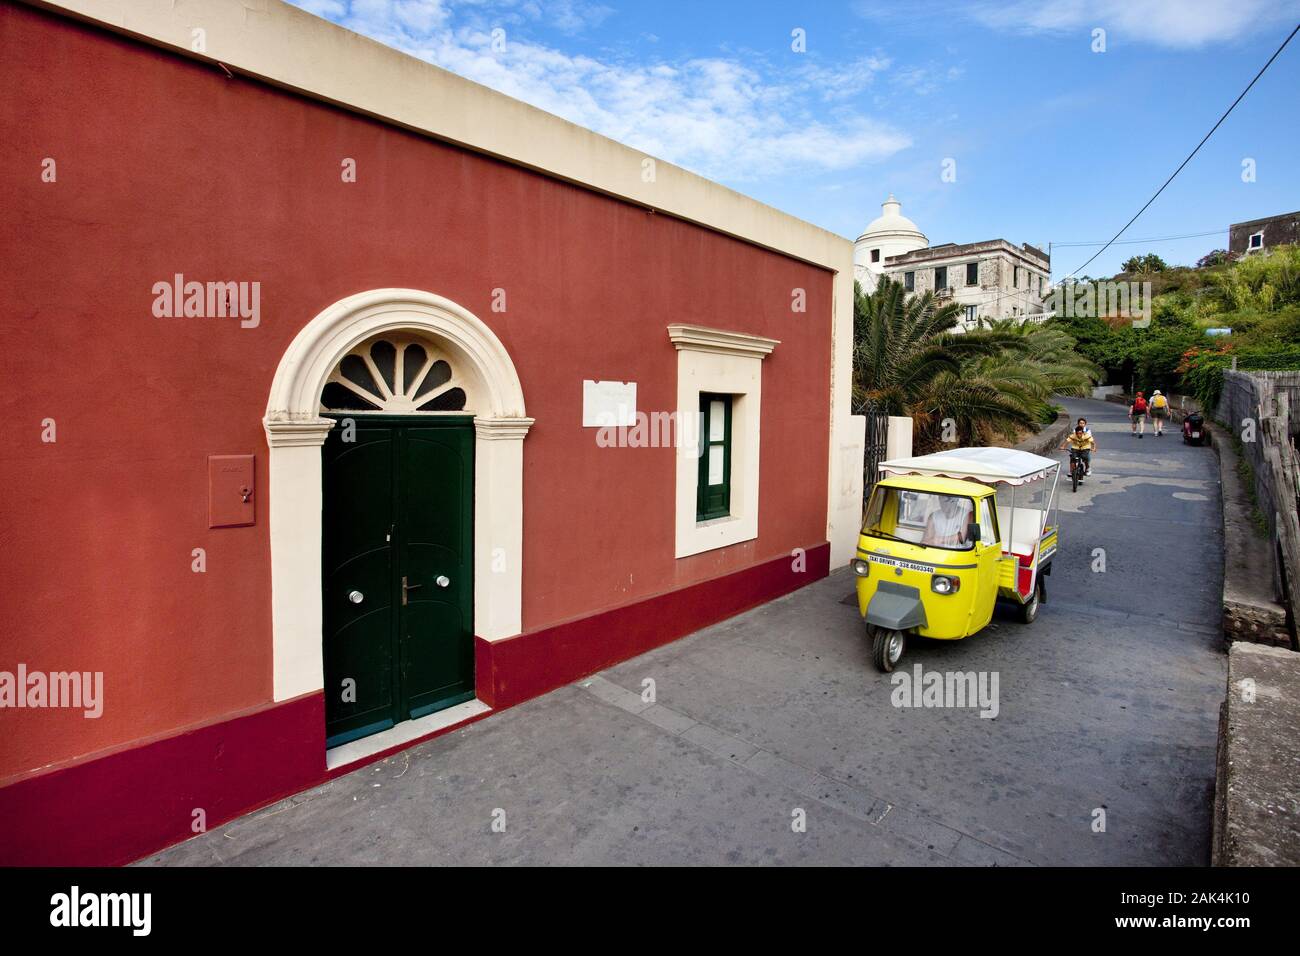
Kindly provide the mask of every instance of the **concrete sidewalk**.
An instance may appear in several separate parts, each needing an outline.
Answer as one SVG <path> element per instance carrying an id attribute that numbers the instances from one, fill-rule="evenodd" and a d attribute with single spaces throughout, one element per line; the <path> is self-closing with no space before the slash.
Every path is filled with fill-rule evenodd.
<path id="1" fill-rule="evenodd" d="M 999 716 L 983 719 L 975 708 L 903 709 L 891 705 L 891 680 L 873 670 L 846 572 L 580 682 L 353 773 L 152 857 L 149 864 L 732 864 L 1183 865 L 1208 863 L 1217 717 L 1225 670 L 1218 619 L 1222 561 L 1216 461 L 1212 449 L 1184 447 L 1177 437 L 1130 439 L 1121 408 L 1084 400 L 1068 402 L 1071 413 L 1088 415 L 1101 445 L 1092 478 L 1076 493 L 1061 491 L 1062 546 L 1039 620 L 1028 628 L 1000 615 L 987 631 L 961 642 L 913 641 L 902 670 L 997 672 Z M 641 700 L 645 680 L 654 681 L 656 704 Z M 791 828 L 802 811 L 807 832 Z"/>

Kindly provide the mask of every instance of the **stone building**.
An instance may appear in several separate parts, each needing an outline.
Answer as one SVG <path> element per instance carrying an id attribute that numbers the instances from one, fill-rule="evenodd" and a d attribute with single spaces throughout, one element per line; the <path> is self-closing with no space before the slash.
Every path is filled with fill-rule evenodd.
<path id="1" fill-rule="evenodd" d="M 1229 225 L 1229 251 L 1237 255 L 1257 253 L 1279 245 L 1300 243 L 1300 211 Z"/>
<path id="2" fill-rule="evenodd" d="M 901 214 L 901 205 L 892 194 L 882 205 L 882 215 L 870 223 L 854 244 L 854 275 L 865 291 L 874 291 L 882 274 L 902 282 L 908 290 L 917 293 L 934 290 L 942 301 L 955 301 L 963 307 L 961 329 L 974 328 L 978 320 L 1028 316 L 1040 321 L 1048 316 L 1043 304 L 1050 287 L 1050 256 L 1027 243 L 1019 247 L 1003 239 L 933 246 L 915 223 Z"/>

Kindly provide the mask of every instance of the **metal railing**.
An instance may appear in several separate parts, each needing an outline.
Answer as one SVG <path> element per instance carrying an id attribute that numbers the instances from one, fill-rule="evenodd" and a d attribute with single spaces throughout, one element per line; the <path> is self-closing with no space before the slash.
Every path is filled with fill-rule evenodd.
<path id="1" fill-rule="evenodd" d="M 866 418 L 863 484 L 863 496 L 864 504 L 869 498 L 872 490 L 879 477 L 878 465 L 886 460 L 889 415 L 885 412 L 876 410 L 868 404 L 856 412 Z"/>

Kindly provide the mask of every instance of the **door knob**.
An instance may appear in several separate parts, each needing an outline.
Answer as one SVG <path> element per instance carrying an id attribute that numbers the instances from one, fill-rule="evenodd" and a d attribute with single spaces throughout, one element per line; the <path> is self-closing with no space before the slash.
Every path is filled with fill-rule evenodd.
<path id="1" fill-rule="evenodd" d="M 348 599 L 352 604 L 361 604 L 364 598 L 363 593 L 357 590 L 352 590 L 348 595 Z"/>
<path id="2" fill-rule="evenodd" d="M 436 578 L 436 584 L 442 588 L 446 588 L 450 585 L 450 580 L 446 575 L 441 575 Z"/>

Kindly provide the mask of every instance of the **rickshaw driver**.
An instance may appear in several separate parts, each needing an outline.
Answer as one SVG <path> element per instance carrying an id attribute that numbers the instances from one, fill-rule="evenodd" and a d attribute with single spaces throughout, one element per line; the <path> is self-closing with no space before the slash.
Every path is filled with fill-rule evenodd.
<path id="1" fill-rule="evenodd" d="M 939 498 L 939 508 L 930 514 L 927 523 L 922 545 L 953 548 L 967 545 L 967 530 L 972 514 L 971 504 L 968 500 L 942 494 Z"/>

